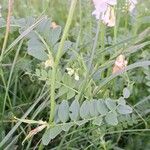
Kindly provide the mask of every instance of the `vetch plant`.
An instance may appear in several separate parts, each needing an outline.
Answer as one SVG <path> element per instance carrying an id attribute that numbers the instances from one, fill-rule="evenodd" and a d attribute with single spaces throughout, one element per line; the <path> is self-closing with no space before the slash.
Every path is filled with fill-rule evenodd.
<path id="1" fill-rule="evenodd" d="M 9 17 L 9 21 L 5 21 L 6 19 L 0 17 L 0 42 L 4 44 L 1 52 L 0 69 L 1 82 L 0 87 L 0 116 L 1 120 L 0 133 L 0 148 L 5 149 L 59 149 L 86 149 L 135 149 L 136 145 L 133 141 L 138 138 L 142 141 L 144 135 L 149 131 L 148 127 L 149 121 L 149 69 L 150 63 L 149 58 L 148 47 L 149 43 L 148 39 L 150 31 L 146 12 L 138 11 L 138 16 L 134 16 L 137 20 L 133 23 L 129 21 L 138 1 L 134 0 L 96 0 L 90 1 L 84 0 L 60 1 L 50 1 L 44 0 L 40 3 L 32 1 L 30 6 L 22 1 L 14 1 L 14 17 Z M 142 8 L 140 1 L 136 10 Z M 25 12 L 19 14 L 21 8 Z M 34 16 L 26 17 L 31 14 L 37 14 Z M 9 32 L 6 28 L 9 22 Z M 121 10 L 125 6 L 125 13 Z M 71 7 L 68 13 L 67 6 Z M 136 149 L 142 148 L 138 145 Z M 7 37 L 4 34 L 6 29 Z M 42 16 L 39 15 L 42 10 Z M 146 5 L 146 2 L 141 3 Z M 20 18 L 20 15 L 25 17 Z M 3 9 L 5 10 L 5 4 Z"/>
<path id="2" fill-rule="evenodd" d="M 69 130 L 72 126 L 76 125 L 80 126 L 86 124 L 84 123 L 92 122 L 93 125 L 100 126 L 104 124 L 113 125 L 111 126 L 116 126 L 119 122 L 118 118 L 124 117 L 124 115 L 131 114 L 133 110 L 132 109 L 131 107 L 126 104 L 126 102 L 125 98 L 127 98 L 131 95 L 129 91 L 126 87 L 123 92 L 123 97 L 121 97 L 117 100 L 113 100 L 109 98 L 105 100 L 100 99 L 98 100 L 94 99 L 85 101 L 80 105 L 78 100 L 76 99 L 69 105 L 68 101 L 64 100 L 60 104 L 55 107 L 55 115 L 54 124 L 49 124 L 43 121 L 26 120 L 26 119 L 23 120 L 15 118 L 16 119 L 25 123 L 32 124 L 41 124 L 38 127 L 30 131 L 28 135 L 26 137 L 23 142 L 29 138 L 36 134 L 42 130 L 47 127 L 48 128 L 44 134 L 42 138 L 42 141 L 44 145 L 48 145 L 48 143 L 63 131 L 69 131 Z"/>

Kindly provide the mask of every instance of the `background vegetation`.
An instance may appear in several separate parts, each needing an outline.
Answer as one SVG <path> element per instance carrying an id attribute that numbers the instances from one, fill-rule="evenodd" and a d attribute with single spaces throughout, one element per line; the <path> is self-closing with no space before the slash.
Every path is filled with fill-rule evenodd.
<path id="1" fill-rule="evenodd" d="M 117 15 L 117 23 L 115 27 L 109 27 L 105 26 L 101 23 L 97 25 L 97 22 L 92 14 L 94 7 L 91 0 L 78 0 L 74 12 L 70 28 L 65 36 L 64 30 L 68 16 L 71 0 L 14 0 L 10 28 L 7 40 L 7 35 L 6 20 L 8 12 L 8 1 L 5 0 L 0 3 L 2 16 L 0 19 L 0 48 L 1 52 L 0 61 L 0 147 L 7 150 L 20 149 L 26 150 L 33 149 L 49 149 L 74 150 L 78 149 L 89 150 L 97 149 L 132 150 L 150 149 L 149 125 L 150 121 L 150 67 L 150 51 L 149 40 L 150 30 L 149 25 L 150 21 L 149 2 L 146 0 L 139 1 L 137 5 L 135 14 L 130 15 L 125 6 L 124 0 L 119 0 L 116 7 Z M 116 74 L 112 74 L 113 65 L 116 59 L 122 53 L 128 62 L 127 71 L 123 71 Z M 56 103 L 53 106 L 51 94 L 53 95 L 52 90 L 53 76 L 55 74 L 56 83 L 54 91 L 54 99 Z M 35 128 L 44 125 L 42 131 L 33 136 L 32 134 L 36 133 Z M 49 67 L 45 67 L 45 61 L 50 60 Z M 56 22 L 57 28 L 52 27 L 52 22 Z M 55 114 L 50 114 L 51 110 L 55 108 Z M 56 72 L 53 74 L 52 67 L 56 67 Z M 73 72 L 70 77 L 68 68 Z M 63 52 L 58 56 L 59 48 Z M 96 49 L 94 55 L 92 55 L 92 49 Z M 93 117 L 101 115 L 98 120 Z M 126 107 L 119 108 L 120 104 Z M 66 36 L 63 43 L 61 39 Z M 68 113 L 72 110 L 72 116 Z M 61 125 L 61 131 L 57 126 Z M 59 59 L 57 66 L 57 55 Z M 47 121 L 41 123 L 39 120 Z M 54 131 L 47 131 L 54 128 Z M 32 136 L 28 137 L 29 132 Z M 25 137 L 29 139 L 24 141 Z M 95 99 L 96 105 L 93 103 Z M 95 120 L 93 122 L 92 116 Z M 73 124 L 68 123 L 73 122 Z"/>

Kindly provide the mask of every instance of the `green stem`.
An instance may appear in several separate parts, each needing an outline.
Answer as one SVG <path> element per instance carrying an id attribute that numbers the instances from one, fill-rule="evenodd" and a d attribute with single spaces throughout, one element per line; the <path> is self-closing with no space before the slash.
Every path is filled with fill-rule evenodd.
<path id="1" fill-rule="evenodd" d="M 104 51 L 105 47 L 105 26 L 101 21 L 100 28 L 101 28 L 100 35 L 101 49 L 100 51 L 103 52 Z M 105 57 L 104 52 L 103 54 L 101 53 L 103 55 L 100 56 L 101 60 L 101 66 L 105 61 Z M 104 71 L 101 75 L 101 78 L 104 78 Z"/>
<path id="2" fill-rule="evenodd" d="M 127 35 L 126 31 L 128 31 L 128 11 L 126 11 L 125 20 L 125 35 Z"/>
<path id="3" fill-rule="evenodd" d="M 115 7 L 116 13 L 115 12 L 116 23 L 114 27 L 114 34 L 113 32 L 114 36 L 113 45 L 116 45 L 117 43 L 117 31 L 119 24 L 119 15 L 116 14 L 118 14 L 117 7 Z"/>
<path id="4" fill-rule="evenodd" d="M 7 43 L 10 29 L 10 18 L 12 14 L 13 2 L 13 0 L 9 0 L 8 5 L 8 10 L 7 19 L 6 30 L 3 44 L 1 54 L 1 60 L 2 60 L 4 52 L 4 51 L 6 48 Z"/>
<path id="5" fill-rule="evenodd" d="M 43 147 L 42 141 L 39 146 L 38 150 L 43 150 L 44 146 Z"/>
<path id="6" fill-rule="evenodd" d="M 105 47 L 105 26 L 101 21 L 100 28 L 101 28 L 100 35 L 101 47 L 101 51 L 103 51 Z M 102 60 L 103 60 L 103 59 L 102 58 Z M 102 63 L 103 63 L 103 62 L 102 61 Z"/>
<path id="7" fill-rule="evenodd" d="M 99 20 L 97 23 L 97 28 L 94 42 L 93 46 L 90 60 L 89 65 L 89 73 L 90 71 L 91 70 L 93 61 L 96 48 L 98 39 L 99 31 L 100 27 L 99 26 Z"/>
<path id="8" fill-rule="evenodd" d="M 99 31 L 100 27 L 99 26 L 99 22 L 98 20 L 97 25 L 96 33 L 95 37 L 92 50 L 91 56 L 88 67 L 88 71 L 87 71 L 85 79 L 80 93 L 79 98 L 79 100 L 80 98 L 82 102 L 83 94 L 83 93 L 85 89 L 87 82 L 88 79 L 90 75 L 90 73 L 92 66 L 93 61 L 96 48 L 98 39 Z"/>
<path id="9" fill-rule="evenodd" d="M 50 90 L 50 97 L 51 95 L 50 100 L 51 98 L 50 105 L 50 112 L 49 123 L 52 123 L 53 121 L 54 116 L 55 104 L 55 85 L 56 75 L 57 67 L 59 63 L 60 58 L 61 58 L 63 47 L 64 49 L 64 43 L 66 39 L 68 33 L 72 20 L 76 5 L 77 1 L 78 0 L 72 0 L 70 8 L 69 13 L 66 24 L 64 30 L 60 43 L 59 48 L 58 46 L 58 51 L 56 55 L 56 60 L 55 58 L 54 65 L 52 71 L 51 85 Z"/>
<path id="10" fill-rule="evenodd" d="M 117 41 L 117 26 L 118 25 L 114 26 L 114 45 L 116 45 Z"/>
<path id="11" fill-rule="evenodd" d="M 8 93 L 11 80 L 11 79 L 15 65 L 15 64 L 17 60 L 17 58 L 19 54 L 23 41 L 21 41 L 17 50 L 15 56 L 12 66 L 9 77 L 6 89 L 6 91 L 4 99 L 3 109 L 2 114 L 4 114 L 5 110 L 6 101 L 8 96 L 9 96 L 9 93 Z M 10 104 L 11 110 L 12 108 L 12 104 L 11 106 Z M 11 102 L 9 103 L 11 104 Z"/>

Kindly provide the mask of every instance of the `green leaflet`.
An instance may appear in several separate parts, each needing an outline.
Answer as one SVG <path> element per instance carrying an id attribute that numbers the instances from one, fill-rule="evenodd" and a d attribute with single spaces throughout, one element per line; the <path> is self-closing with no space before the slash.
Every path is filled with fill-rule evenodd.
<path id="1" fill-rule="evenodd" d="M 67 92 L 67 99 L 70 99 L 74 97 L 75 95 L 75 91 L 71 90 Z"/>
<path id="2" fill-rule="evenodd" d="M 42 61 L 44 61 L 48 59 L 47 53 L 45 52 L 45 48 L 43 44 L 38 40 L 34 38 L 33 38 L 29 40 L 28 43 L 28 50 L 27 50 L 29 55 L 30 55 Z"/>
<path id="3" fill-rule="evenodd" d="M 107 114 L 106 115 L 105 119 L 106 123 L 110 124 L 108 125 L 113 125 L 114 126 L 118 124 L 117 114 L 116 111 L 112 111 L 114 112 L 110 112 Z"/>
<path id="4" fill-rule="evenodd" d="M 128 114 L 132 113 L 132 108 L 130 106 L 126 105 L 119 105 L 117 109 L 120 114 Z"/>
<path id="5" fill-rule="evenodd" d="M 126 105 L 126 101 L 125 101 L 124 97 L 120 97 L 118 100 L 118 105 Z"/>
<path id="6" fill-rule="evenodd" d="M 87 100 L 85 100 L 81 106 L 80 109 L 80 117 L 83 119 L 89 118 L 90 112 L 90 102 Z"/>
<path id="7" fill-rule="evenodd" d="M 86 100 L 80 105 L 78 100 L 76 99 L 69 105 L 68 101 L 67 100 L 63 100 L 59 105 L 56 105 L 55 116 L 55 125 L 53 128 L 49 128 L 45 133 L 42 138 L 42 141 L 44 145 L 46 145 L 53 139 L 62 131 L 63 131 L 67 132 L 73 125 L 77 125 L 80 126 L 91 121 L 93 125 L 101 126 L 102 123 L 105 123 L 109 125 L 114 126 L 119 125 L 119 128 L 122 129 L 122 127 L 126 127 L 129 125 L 133 124 L 135 122 L 137 122 L 134 116 L 131 118 L 128 114 L 132 113 L 132 108 L 125 103 L 124 97 L 120 97 L 117 101 L 111 100 L 113 99 L 107 98 L 105 101 L 101 99 L 99 100 L 93 99 L 95 100 Z M 70 119 L 69 123 L 67 121 Z M 134 122 L 132 120 L 133 117 Z M 59 124 L 57 123 L 60 122 Z"/>
<path id="8" fill-rule="evenodd" d="M 61 26 L 59 26 L 56 28 L 51 28 L 51 21 L 49 18 L 45 17 L 38 25 L 35 29 L 30 32 L 30 33 L 25 37 L 29 39 L 27 46 L 28 46 L 28 54 L 42 61 L 46 61 L 48 58 L 48 54 L 52 56 L 51 57 L 56 54 L 57 50 L 58 50 L 59 40 L 61 36 L 62 29 Z M 30 17 L 29 18 L 17 21 L 19 22 L 17 23 L 21 26 L 20 33 L 23 33 L 28 27 L 34 23 L 35 19 L 36 18 Z M 70 41 L 65 41 L 64 46 L 62 51 L 63 53 L 61 54 L 63 54 L 72 46 L 72 42 Z"/>
<path id="9" fill-rule="evenodd" d="M 65 123 L 69 118 L 69 106 L 68 101 L 64 100 L 63 100 L 61 104 L 59 106 L 58 111 L 58 115 L 61 122 Z"/>
<path id="10" fill-rule="evenodd" d="M 64 123 L 61 128 L 62 128 L 63 131 L 69 131 L 69 129 L 75 124 L 71 123 Z"/>
<path id="11" fill-rule="evenodd" d="M 105 101 L 105 103 L 110 110 L 114 110 L 116 107 L 116 102 L 115 101 L 110 99 L 111 98 L 107 98 Z"/>
<path id="12" fill-rule="evenodd" d="M 48 38 L 48 42 L 52 45 L 57 44 L 55 43 L 59 40 L 61 32 L 61 27 L 60 26 L 54 29 L 49 30 Z"/>
<path id="13" fill-rule="evenodd" d="M 98 117 L 97 117 L 93 120 L 92 124 L 100 126 L 102 123 L 103 118 L 100 116 Z"/>
<path id="14" fill-rule="evenodd" d="M 59 123 L 60 121 L 59 117 L 58 116 L 58 111 L 59 105 L 56 105 L 55 108 L 54 121 L 55 123 Z"/>
<path id="15" fill-rule="evenodd" d="M 90 103 L 90 115 L 93 117 L 98 116 L 99 113 L 97 109 L 97 100 L 91 100 Z"/>
<path id="16" fill-rule="evenodd" d="M 128 98 L 130 96 L 130 92 L 128 88 L 124 88 L 123 91 L 123 96 L 124 98 Z"/>
<path id="17" fill-rule="evenodd" d="M 55 138 L 59 133 L 60 135 L 60 133 L 62 130 L 63 129 L 59 126 L 55 126 L 57 127 L 50 128 L 44 133 L 42 137 L 42 141 L 43 145 L 48 145 L 51 140 Z"/>
<path id="18" fill-rule="evenodd" d="M 107 109 L 106 105 L 103 100 L 98 100 L 97 103 L 97 108 L 98 112 L 102 115 L 105 115 L 108 111 L 108 107 Z"/>
<path id="19" fill-rule="evenodd" d="M 79 100 L 74 100 L 71 105 L 69 109 L 70 113 L 69 113 L 71 120 L 75 121 L 79 119 L 79 117 L 80 105 L 78 101 Z"/>

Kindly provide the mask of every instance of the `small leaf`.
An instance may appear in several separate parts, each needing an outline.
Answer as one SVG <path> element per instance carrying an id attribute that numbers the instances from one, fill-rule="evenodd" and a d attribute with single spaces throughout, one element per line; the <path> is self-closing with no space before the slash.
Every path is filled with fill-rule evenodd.
<path id="1" fill-rule="evenodd" d="M 126 119 L 125 115 L 119 115 L 118 118 L 119 122 L 123 122 L 122 123 L 126 121 Z"/>
<path id="2" fill-rule="evenodd" d="M 124 88 L 123 91 L 123 96 L 124 98 L 128 98 L 130 96 L 130 92 L 128 88 Z"/>
<path id="3" fill-rule="evenodd" d="M 62 125 L 62 130 L 65 131 L 69 131 L 69 130 L 73 125 L 73 123 L 66 123 Z"/>
<path id="4" fill-rule="evenodd" d="M 43 145 L 48 145 L 51 140 L 55 138 L 58 134 L 60 134 L 62 130 L 60 126 L 55 126 L 57 127 L 50 128 L 44 133 L 42 137 L 42 141 Z"/>
<path id="5" fill-rule="evenodd" d="M 93 121 L 92 124 L 100 126 L 102 122 L 102 120 L 103 120 L 101 116 L 96 117 Z"/>
<path id="6" fill-rule="evenodd" d="M 71 120 L 75 121 L 78 120 L 79 117 L 80 105 L 78 101 L 79 100 L 74 100 L 71 105 L 69 109 L 70 113 L 69 113 Z"/>
<path id="7" fill-rule="evenodd" d="M 56 105 L 55 108 L 54 117 L 54 121 L 55 123 L 59 123 L 60 121 L 59 117 L 58 116 L 58 111 L 59 105 Z"/>
<path id="8" fill-rule="evenodd" d="M 110 99 L 111 98 L 109 98 L 105 100 L 105 103 L 110 110 L 115 110 L 116 108 L 116 102 L 115 101 Z"/>
<path id="9" fill-rule="evenodd" d="M 64 44 L 64 49 L 63 47 L 62 56 L 70 47 L 71 49 L 72 44 L 73 43 L 69 41 L 65 41 Z M 55 44 L 54 49 L 54 53 L 57 53 L 58 48 L 60 43 L 56 43 L 58 44 Z"/>
<path id="10" fill-rule="evenodd" d="M 81 106 L 80 109 L 80 115 L 82 119 L 84 119 L 89 118 L 90 114 L 90 109 L 89 111 L 90 105 L 88 100 L 85 100 Z"/>
<path id="11" fill-rule="evenodd" d="M 64 84 L 65 84 L 70 87 L 74 88 L 75 87 L 75 83 L 73 79 L 70 75 L 66 74 L 64 74 L 62 79 L 62 75 L 61 78 L 62 80 Z"/>
<path id="12" fill-rule="evenodd" d="M 58 69 L 56 74 L 56 78 L 59 83 L 62 79 L 62 74 L 60 70 L 61 69 Z"/>
<path id="13" fill-rule="evenodd" d="M 132 108 L 130 106 L 126 105 L 119 105 L 117 109 L 120 114 L 128 114 L 132 113 Z"/>
<path id="14" fill-rule="evenodd" d="M 61 27 L 60 26 L 54 29 L 51 29 L 49 35 L 48 36 L 48 40 L 49 42 L 53 47 L 54 43 L 55 45 L 58 40 L 59 40 L 61 32 Z"/>
<path id="15" fill-rule="evenodd" d="M 93 117 L 98 116 L 99 112 L 98 114 L 97 105 L 97 100 L 91 100 L 90 103 L 90 115 Z"/>
<path id="16" fill-rule="evenodd" d="M 68 88 L 64 86 L 61 86 L 59 89 L 57 96 L 59 97 L 67 93 L 68 92 Z"/>
<path id="17" fill-rule="evenodd" d="M 40 69 L 36 69 L 36 75 L 39 76 L 41 75 L 41 73 Z"/>
<path id="18" fill-rule="evenodd" d="M 114 126 L 118 124 L 117 114 L 114 110 L 113 112 L 109 112 L 108 115 L 107 113 L 105 118 L 106 122 L 110 125 L 113 125 Z"/>
<path id="19" fill-rule="evenodd" d="M 40 23 L 39 24 L 36 28 L 36 29 L 43 37 L 47 35 L 48 32 L 46 31 L 50 30 L 50 28 L 51 20 L 47 18 L 44 18 L 46 19 L 42 19 L 44 20 Z"/>
<path id="20" fill-rule="evenodd" d="M 108 110 L 103 100 L 98 100 L 97 103 L 97 108 L 98 112 L 102 115 L 105 115 L 108 111 Z"/>
<path id="21" fill-rule="evenodd" d="M 47 77 L 48 75 L 46 70 L 42 69 L 41 72 L 41 78 L 43 79 L 47 79 Z"/>
<path id="22" fill-rule="evenodd" d="M 128 113 L 126 116 L 126 118 L 128 125 L 133 126 L 133 122 L 131 117 Z"/>
<path id="23" fill-rule="evenodd" d="M 132 114 L 132 120 L 134 124 L 137 124 L 138 122 L 137 118 L 135 114 Z"/>
<path id="24" fill-rule="evenodd" d="M 64 51 L 65 52 L 72 46 L 72 42 L 70 41 L 65 41 L 64 46 L 63 52 Z"/>
<path id="25" fill-rule="evenodd" d="M 48 59 L 48 56 L 46 52 L 45 51 L 44 45 L 38 40 L 34 38 L 33 38 L 29 40 L 28 43 L 28 54 L 40 60 L 45 61 Z"/>
<path id="26" fill-rule="evenodd" d="M 128 126 L 127 122 L 123 122 L 122 124 L 123 128 L 127 128 Z"/>
<path id="27" fill-rule="evenodd" d="M 67 95 L 67 99 L 70 99 L 75 96 L 75 92 L 73 90 L 69 90 L 71 91 L 68 91 Z"/>
<path id="28" fill-rule="evenodd" d="M 118 104 L 121 105 L 126 105 L 126 101 L 125 101 L 124 97 L 120 97 L 118 100 Z"/>
<path id="29" fill-rule="evenodd" d="M 61 104 L 59 105 L 58 112 L 59 120 L 60 118 L 61 122 L 65 123 L 69 118 L 69 106 L 68 101 L 64 100 L 63 100 Z"/>

